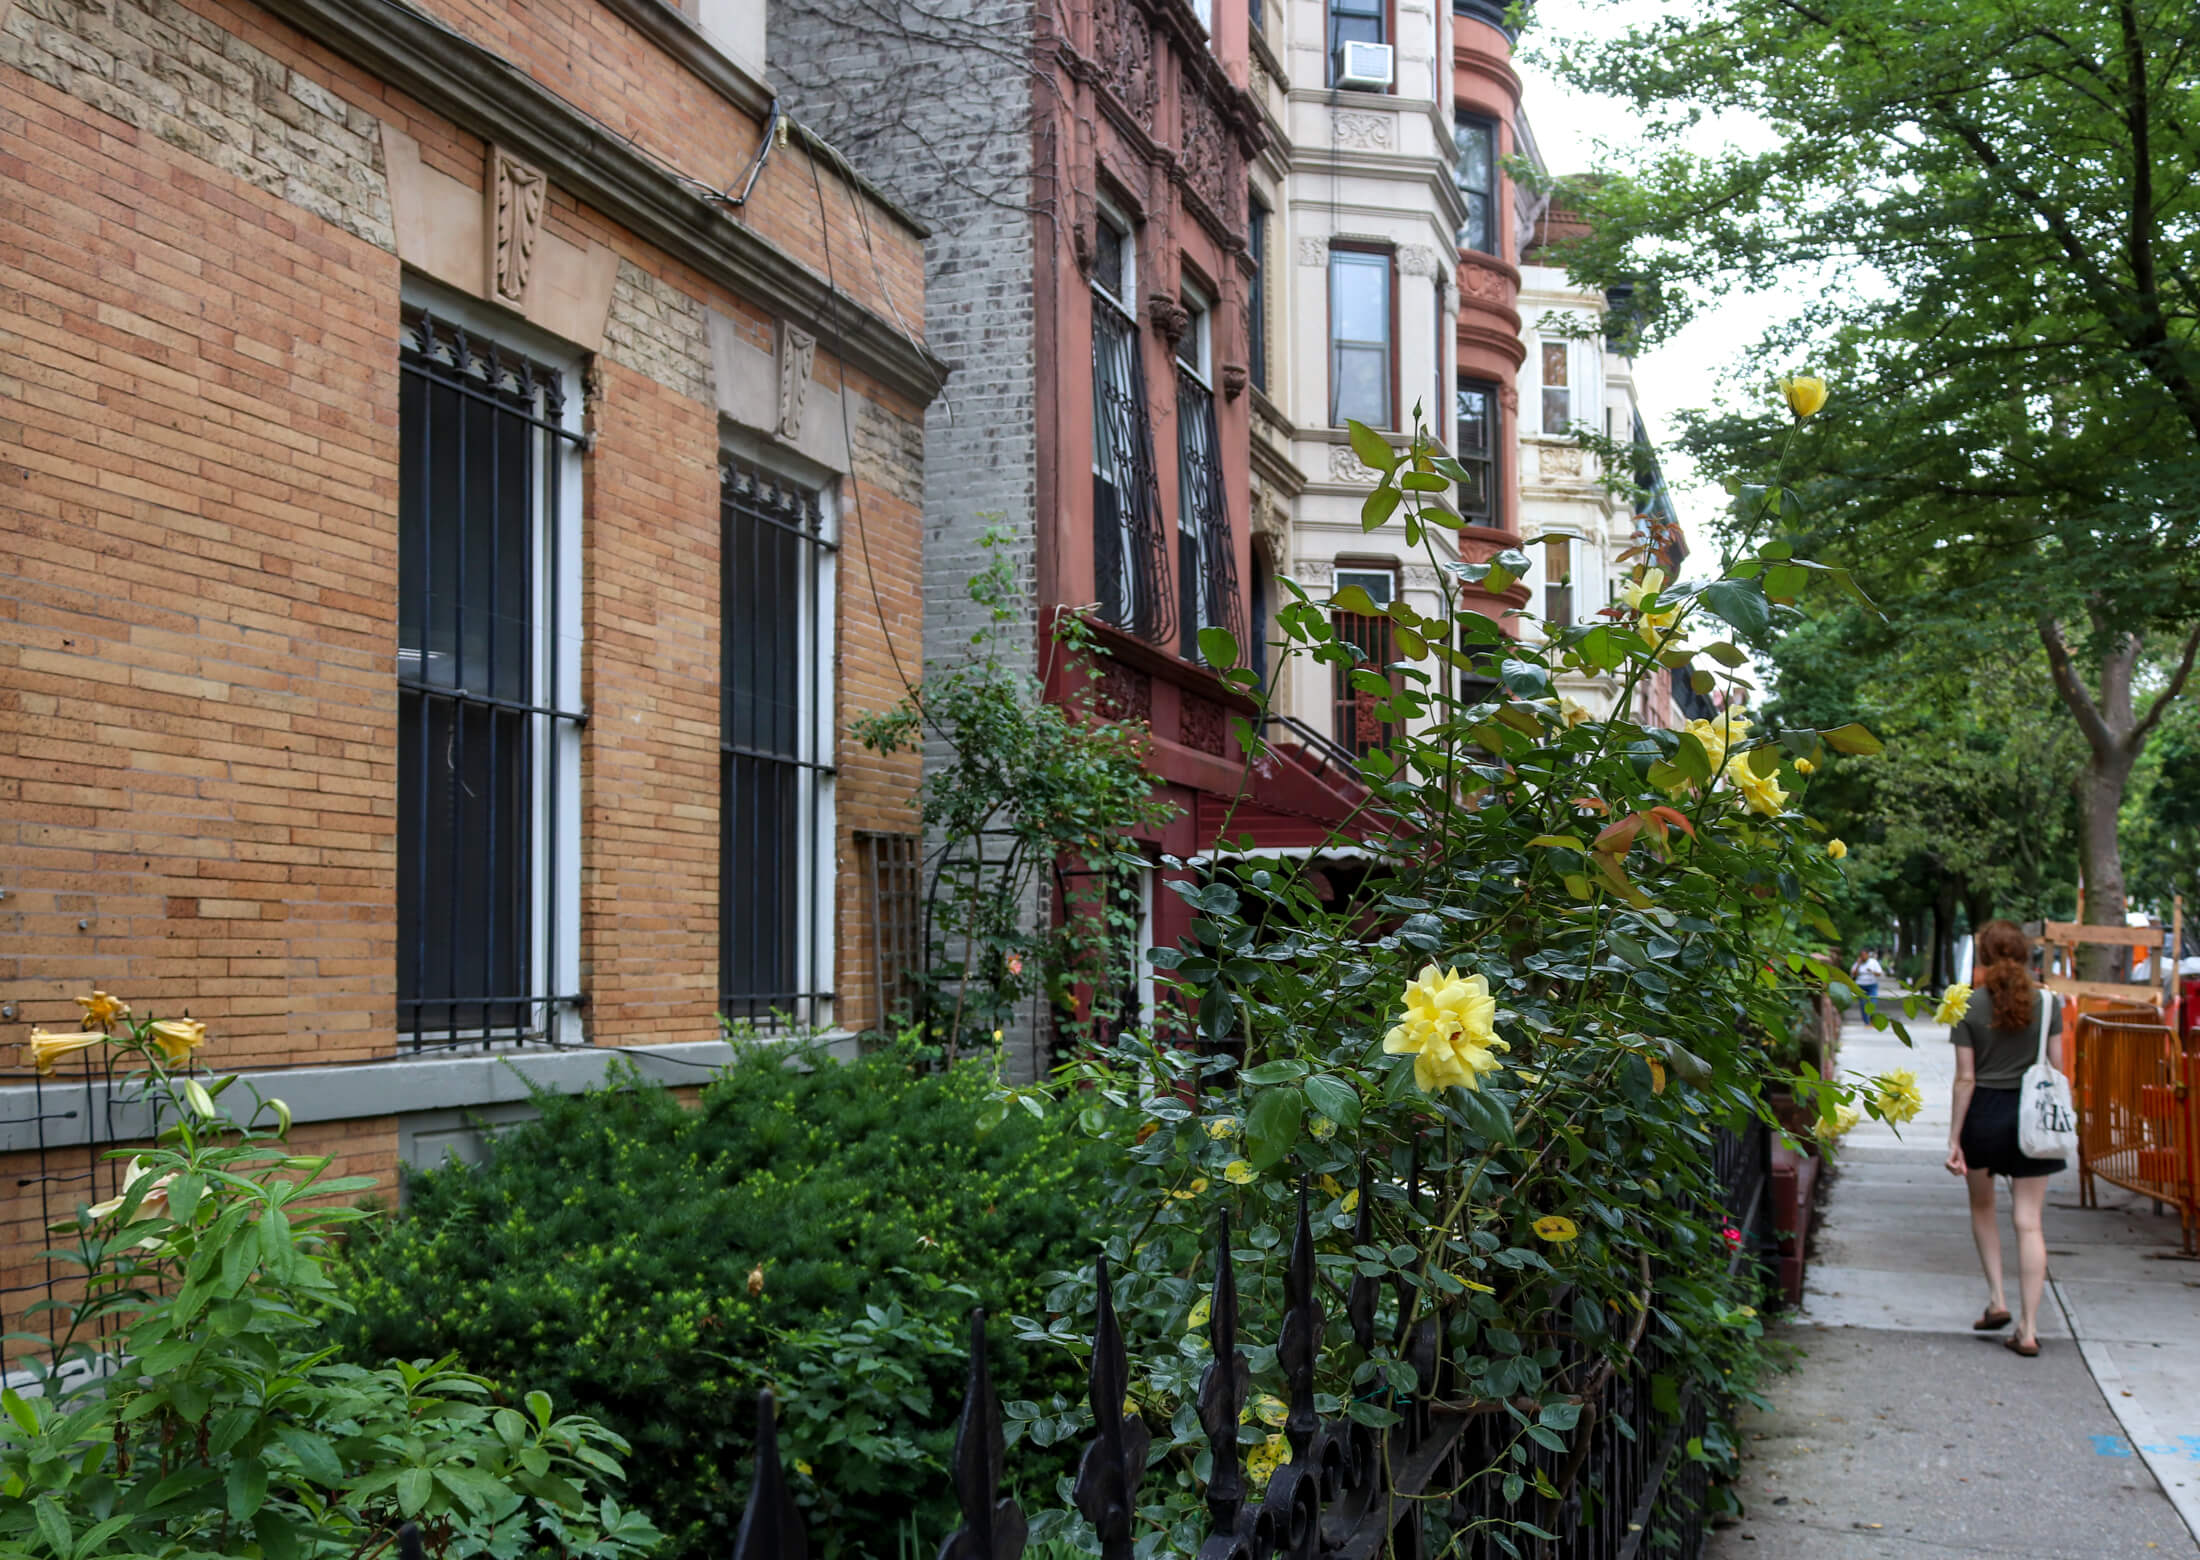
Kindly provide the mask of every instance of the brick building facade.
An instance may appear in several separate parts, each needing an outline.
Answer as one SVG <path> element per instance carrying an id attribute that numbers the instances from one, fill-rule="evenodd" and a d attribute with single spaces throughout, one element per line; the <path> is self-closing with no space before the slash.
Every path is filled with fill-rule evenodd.
<path id="1" fill-rule="evenodd" d="M 602 1047 L 630 1047 L 667 1079 L 722 1056 L 720 1014 L 856 1029 L 874 1019 L 879 989 L 863 854 L 872 835 L 907 832 L 916 765 L 849 744 L 845 717 L 899 699 L 921 627 L 923 418 L 946 370 L 924 343 L 923 232 L 825 145 L 781 116 L 765 80 L 762 0 L 0 0 L 0 817 L 0 1043 L 75 1024 L 74 994 L 96 987 L 209 1024 L 211 1066 L 254 1069 L 297 1110 L 297 1142 L 380 1178 L 457 1140 L 468 1114 L 603 1077 Z M 15 1326 L 48 1218 L 92 1195 L 86 1137 L 128 1133 L 135 1119 L 91 1078 L 31 1079 L 10 1043 L 0 1086 L 0 1292 L 0 1321 Z"/>

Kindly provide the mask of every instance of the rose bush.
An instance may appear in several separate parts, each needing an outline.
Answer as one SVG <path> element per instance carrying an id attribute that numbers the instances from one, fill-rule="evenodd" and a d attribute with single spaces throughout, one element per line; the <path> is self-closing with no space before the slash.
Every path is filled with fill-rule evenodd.
<path id="1" fill-rule="evenodd" d="M 1789 621 L 1812 580 L 1845 583 L 1773 538 L 1699 585 L 1672 584 L 1644 555 L 1612 610 L 1522 636 L 1472 610 L 1429 614 L 1349 588 L 1321 601 L 1287 580 L 1274 665 L 1300 656 L 1359 680 L 1358 652 L 1332 628 L 1332 613 L 1386 616 L 1405 660 L 1365 677 L 1393 743 L 1363 760 L 1366 802 L 1338 840 L 1365 874 L 1331 900 L 1306 863 L 1265 857 L 1227 834 L 1213 861 L 1164 863 L 1196 917 L 1185 945 L 1150 955 L 1181 1006 L 1178 1030 L 1130 1035 L 1062 1079 L 1066 1100 L 1101 1095 L 1122 1108 L 1096 1119 L 1115 1147 L 1108 1256 L 1132 1353 L 1131 1400 L 1155 1436 L 1141 1501 L 1141 1553 L 1190 1552 L 1207 1521 L 1199 1503 L 1213 1456 L 1195 1412 L 1218 1216 L 1228 1215 L 1257 1396 L 1285 1390 L 1273 1342 L 1297 1197 L 1310 1196 L 1325 1292 L 1335 1298 L 1362 1275 L 1383 1281 L 1373 1353 L 1361 1353 L 1332 1297 L 1317 1406 L 1381 1426 L 1412 1373 L 1388 1343 L 1429 1310 L 1443 1311 L 1460 1390 L 1507 1413 L 1515 1433 L 1488 1470 L 1517 1519 L 1481 1535 L 1433 1531 L 1440 1552 L 1513 1547 L 1560 1495 L 1526 1455 L 1589 1432 L 1569 1349 L 1617 1362 L 1648 1341 L 1663 1362 L 1654 1398 L 1668 1417 L 1691 1391 L 1720 1406 L 1749 1396 L 1764 1350 L 1754 1270 L 1731 1270 L 1735 1241 L 1713 1168 L 1718 1130 L 1771 1118 L 1768 1094 L 1788 1090 L 1822 1117 L 1909 1108 L 1901 1081 L 1829 1082 L 1775 1059 L 1799 1003 L 1845 976 L 1814 953 L 1834 936 L 1820 901 L 1842 869 L 1801 806 L 1835 755 L 1876 751 L 1866 729 L 1760 731 L 1738 712 L 1665 730 L 1638 719 L 1638 693 L 1675 673 L 1708 693 Z M 1362 514 L 1370 530 L 1400 516 L 1411 546 L 1460 521 L 1432 499 L 1468 474 L 1423 435 L 1404 451 L 1355 426 L 1353 448 L 1381 477 Z M 1068 1272 L 1023 1335 L 1077 1355 L 1089 1334 L 1095 1276 Z M 1060 1397 L 1008 1405 L 1013 1432 L 1054 1442 L 1086 1424 L 1081 1404 Z M 1501 596 L 1527 565 L 1517 553 L 1456 565 L 1429 546 L 1430 566 Z M 1619 685 L 1611 710 L 1591 713 L 1560 694 L 1566 673 Z M 1239 1441 L 1258 1466 L 1289 1449 L 1251 1409 Z M 1065 1510 L 1042 1514 L 1034 1531 L 1091 1543 L 1084 1520 Z M 1239 667 L 1240 646 L 1212 628 L 1200 640 L 1211 665 Z M 1717 1423 L 1689 1454 L 1719 1461 L 1729 1444 Z M 1373 1199 L 1371 1238 L 1353 1235 L 1362 1185 Z M 1261 679 L 1234 669 L 1226 680 L 1265 706 Z M 1241 721 L 1239 741 L 1260 762 L 1260 723 Z M 1788 390 L 1800 417 L 1823 399 L 1801 385 Z"/>

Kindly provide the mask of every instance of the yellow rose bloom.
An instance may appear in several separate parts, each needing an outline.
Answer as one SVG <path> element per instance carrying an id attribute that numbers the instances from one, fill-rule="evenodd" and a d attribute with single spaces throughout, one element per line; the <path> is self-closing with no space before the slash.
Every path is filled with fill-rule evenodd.
<path id="1" fill-rule="evenodd" d="M 1844 1103 L 1836 1107 L 1833 1117 L 1827 1129 L 1830 1136 L 1836 1137 L 1843 1136 L 1863 1118 L 1863 1111 L 1858 1105 L 1851 1103 Z"/>
<path id="2" fill-rule="evenodd" d="M 126 1018 L 131 1011 L 128 1004 L 96 988 L 89 996 L 81 996 L 75 999 L 84 1011 L 85 1023 L 105 1030 L 119 1019 Z"/>
<path id="3" fill-rule="evenodd" d="M 1595 718 L 1588 708 L 1569 697 L 1561 696 L 1558 702 L 1559 713 L 1566 727 L 1570 729 L 1590 721 Z"/>
<path id="4" fill-rule="evenodd" d="M 1748 717 L 1738 712 L 1721 712 L 1718 716 L 1691 720 L 1682 729 L 1697 740 L 1704 750 L 1711 767 L 1715 772 L 1724 765 L 1730 748 L 1746 739 L 1753 727 Z"/>
<path id="5" fill-rule="evenodd" d="M 201 1022 L 187 1018 L 154 1022 L 148 1031 L 170 1065 L 186 1064 L 204 1042 L 207 1027 Z"/>
<path id="6" fill-rule="evenodd" d="M 1845 859 L 1849 853 L 1848 848 L 1843 840 L 1836 838 L 1829 840 L 1825 851 L 1830 859 L 1837 860 Z"/>
<path id="7" fill-rule="evenodd" d="M 1745 755 L 1737 755 L 1727 764 L 1726 777 L 1749 810 L 1765 817 L 1777 816 L 1783 809 L 1788 798 L 1778 781 L 1777 772 L 1759 776 L 1752 770 Z"/>
<path id="8" fill-rule="evenodd" d="M 1429 1094 L 1451 1086 L 1477 1091 L 1479 1076 L 1501 1066 L 1497 1054 L 1509 1048 L 1494 1032 L 1495 999 L 1484 976 L 1477 974 L 1462 978 L 1455 969 L 1440 971 L 1431 963 L 1404 991 L 1404 1011 L 1383 1042 L 1387 1054 L 1413 1054 L 1416 1085 Z"/>
<path id="9" fill-rule="evenodd" d="M 1820 410 L 1827 401 L 1829 393 L 1825 379 L 1816 376 L 1802 375 L 1783 378 L 1779 383 L 1782 394 L 1793 415 L 1799 419 L 1810 417 Z"/>
<path id="10" fill-rule="evenodd" d="M 1224 1167 L 1223 1174 L 1224 1179 L 1232 1184 L 1244 1185 L 1253 1183 L 1257 1178 L 1257 1172 L 1246 1159 L 1237 1159 L 1231 1161 Z"/>
<path id="11" fill-rule="evenodd" d="M 1956 983 L 1946 989 L 1939 1000 L 1934 1013 L 1934 1022 L 1946 1025 L 1954 1025 L 1966 1015 L 1973 988 L 1969 984 Z"/>
<path id="12" fill-rule="evenodd" d="M 1897 1124 L 1908 1123 L 1920 1113 L 1924 1102 L 1914 1073 L 1907 1069 L 1898 1069 L 1879 1076 L 1874 1082 L 1874 1098 L 1882 1118 Z"/>
<path id="13" fill-rule="evenodd" d="M 35 1028 L 27 1044 L 34 1068 L 41 1075 L 52 1076 L 57 1061 L 64 1057 L 107 1042 L 107 1036 L 99 1031 L 51 1032 Z"/>
<path id="14" fill-rule="evenodd" d="M 1630 580 L 1621 587 L 1621 598 L 1636 615 L 1635 628 L 1653 651 L 1661 648 L 1671 636 L 1670 632 L 1679 615 L 1679 608 L 1646 609 L 1645 604 L 1657 595 L 1667 583 L 1662 568 L 1648 569 L 1639 581 Z"/>
<path id="15" fill-rule="evenodd" d="M 1291 1461 L 1291 1449 L 1287 1439 L 1281 1432 L 1271 1435 L 1247 1455 L 1245 1465 L 1246 1476 L 1256 1491 L 1264 1490 L 1277 1469 Z"/>
<path id="16" fill-rule="evenodd" d="M 1799 774 L 1807 777 L 1815 772 L 1816 766 L 1809 758 L 1797 758 L 1794 763 L 1794 767 Z"/>
<path id="17" fill-rule="evenodd" d="M 1534 1233 L 1545 1241 L 1561 1244 L 1575 1240 L 1579 1232 L 1577 1225 L 1568 1217 L 1553 1214 L 1537 1219 L 1532 1226 Z"/>

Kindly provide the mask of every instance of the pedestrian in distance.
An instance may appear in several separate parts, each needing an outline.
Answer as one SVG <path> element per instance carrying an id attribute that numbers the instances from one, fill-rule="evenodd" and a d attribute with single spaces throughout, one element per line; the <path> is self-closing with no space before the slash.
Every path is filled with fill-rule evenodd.
<path id="1" fill-rule="evenodd" d="M 1957 1062 L 1946 1169 L 1966 1181 L 1974 1240 L 1988 1288 L 1988 1304 L 1973 1330 L 1992 1331 L 2017 1323 L 2004 1345 L 2025 1358 L 2038 1355 L 2037 1320 L 2048 1261 L 2041 1222 L 2049 1176 L 2065 1168 L 2063 1159 L 2032 1159 L 2021 1150 L 2019 1134 L 2020 1083 L 2039 1053 L 2041 1004 L 2046 1004 L 2048 1061 L 2061 1066 L 2061 1013 L 2051 994 L 2034 984 L 2028 939 L 2014 923 L 1996 919 L 1976 933 L 1973 989 L 1965 1012 L 1950 1029 Z M 2018 1257 L 2021 1311 L 2013 1318 L 2006 1303 L 1995 1177 L 2010 1179 Z"/>
<path id="2" fill-rule="evenodd" d="M 1877 956 L 1876 948 L 1866 947 L 1852 968 L 1851 974 L 1862 993 L 1862 1007 L 1866 1019 L 1876 1018 L 1876 1000 L 1880 984 L 1885 972 Z"/>

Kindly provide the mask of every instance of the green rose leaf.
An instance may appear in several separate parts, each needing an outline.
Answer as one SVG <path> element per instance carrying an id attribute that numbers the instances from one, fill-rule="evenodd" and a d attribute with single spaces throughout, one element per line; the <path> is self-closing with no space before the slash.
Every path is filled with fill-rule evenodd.
<path id="1" fill-rule="evenodd" d="M 1398 464 L 1397 454 L 1383 435 L 1360 421 L 1348 421 L 1348 436 L 1353 451 L 1365 465 L 1379 472 L 1386 473 L 1392 472 Z"/>
<path id="2" fill-rule="evenodd" d="M 1842 753 L 1867 756 L 1877 755 L 1885 751 L 1882 742 L 1863 725 L 1855 722 L 1820 733 L 1827 745 Z"/>
<path id="3" fill-rule="evenodd" d="M 1704 588 L 1701 598 L 1706 608 L 1748 638 L 1759 636 L 1768 631 L 1771 625 L 1770 604 L 1761 585 L 1755 580 L 1719 580 Z"/>
<path id="4" fill-rule="evenodd" d="M 1247 1119 L 1245 1144 L 1248 1161 L 1258 1170 L 1266 1170 L 1281 1160 L 1299 1141 L 1306 1102 L 1297 1087 L 1280 1087 L 1265 1091 L 1257 1098 Z"/>
<path id="5" fill-rule="evenodd" d="M 1305 1081 L 1304 1088 L 1306 1098 L 1314 1110 L 1348 1130 L 1356 1126 L 1360 1118 L 1361 1106 L 1357 1091 L 1346 1081 L 1328 1074 L 1316 1074 Z"/>

